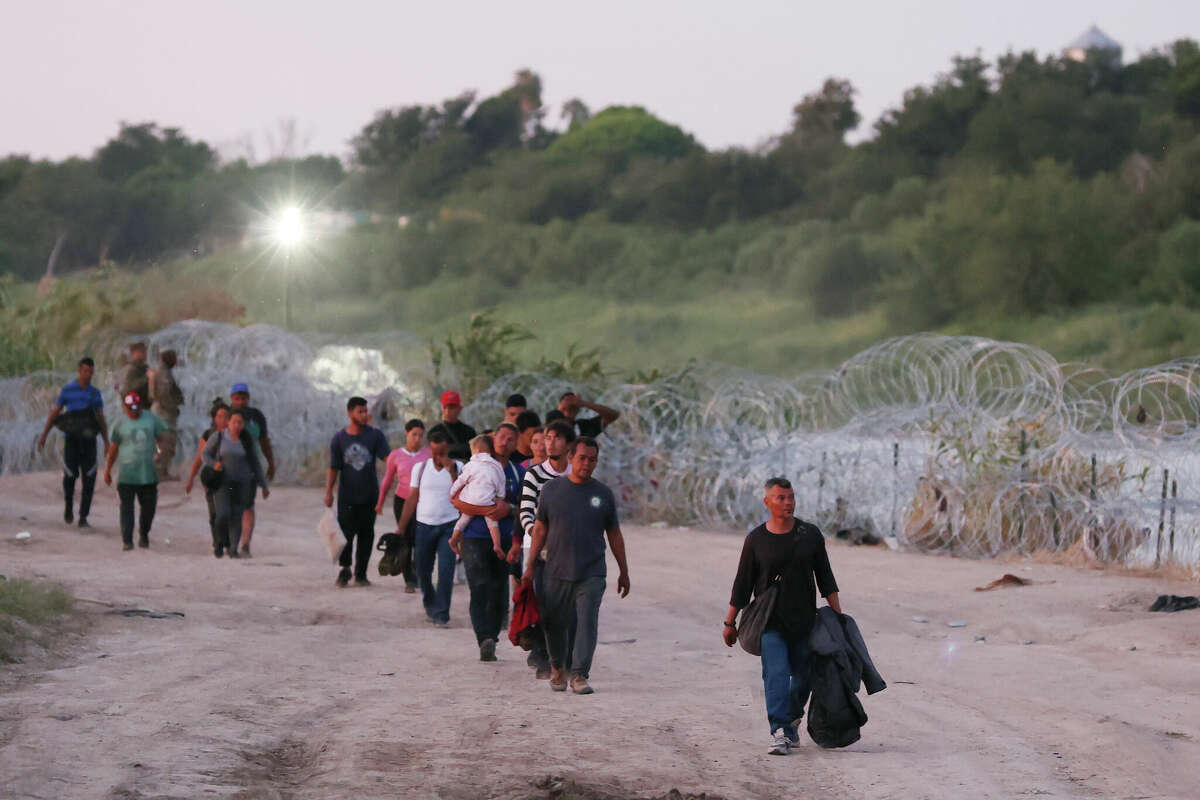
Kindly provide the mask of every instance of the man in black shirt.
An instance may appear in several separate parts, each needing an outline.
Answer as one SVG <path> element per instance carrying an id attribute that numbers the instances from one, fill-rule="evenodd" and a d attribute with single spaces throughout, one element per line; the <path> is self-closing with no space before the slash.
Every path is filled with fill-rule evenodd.
<path id="1" fill-rule="evenodd" d="M 367 569 L 374 541 L 375 508 L 379 491 L 375 460 L 386 461 L 389 451 L 386 438 L 381 431 L 368 425 L 369 412 L 366 398 L 352 396 L 347 405 L 349 424 L 334 435 L 330 447 L 330 464 L 324 501 L 326 507 L 333 507 L 335 485 L 339 483 L 337 497 L 337 521 L 347 541 L 339 557 L 340 571 L 336 582 L 339 587 L 345 587 L 351 576 L 352 549 L 354 549 L 354 578 L 356 585 L 368 586 Z"/>
<path id="2" fill-rule="evenodd" d="M 460 395 L 455 391 L 446 391 L 440 397 L 443 415 L 443 421 L 430 429 L 428 435 L 441 430 L 447 437 L 450 443 L 449 458 L 465 462 L 471 460 L 470 440 L 476 436 L 476 429 L 458 420 L 462 407 Z"/>
<path id="3" fill-rule="evenodd" d="M 619 412 L 607 406 L 583 400 L 580 396 L 573 391 L 567 391 L 561 397 L 557 410 L 575 427 L 578 436 L 597 437 L 606 428 L 619 417 Z M 595 412 L 597 417 L 577 418 L 578 411 L 582 408 Z M 548 414 L 547 424 L 552 421 Z"/>
<path id="4" fill-rule="evenodd" d="M 503 422 L 515 424 L 519 415 L 527 410 L 527 401 L 524 395 L 517 393 L 509 395 L 505 402 L 505 414 Z"/>
<path id="5" fill-rule="evenodd" d="M 533 457 L 532 440 L 535 430 L 541 426 L 541 421 L 535 411 L 525 410 L 518 414 L 514 423 L 518 431 L 518 437 L 517 448 L 509 459 L 518 464 L 522 464 Z"/>
<path id="6" fill-rule="evenodd" d="M 809 695 L 809 637 L 816 615 L 816 593 L 818 589 L 831 608 L 841 614 L 838 588 L 830 566 L 823 536 L 817 527 L 795 518 L 795 495 L 790 483 L 784 478 L 775 477 L 766 481 L 764 501 L 771 519 L 750 532 L 745 539 L 731 595 L 730 606 L 724 625 L 724 642 L 731 647 L 737 642 L 738 632 L 735 622 L 738 612 L 751 603 L 751 595 L 760 596 L 777 577 L 780 581 L 776 602 L 762 637 L 761 655 L 765 697 L 772 740 L 768 753 L 785 756 L 798 742 L 797 727 Z"/>

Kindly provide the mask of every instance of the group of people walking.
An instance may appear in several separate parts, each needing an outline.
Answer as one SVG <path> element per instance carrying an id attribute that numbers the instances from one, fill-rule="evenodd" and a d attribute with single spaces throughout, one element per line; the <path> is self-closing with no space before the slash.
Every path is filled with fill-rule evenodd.
<path id="1" fill-rule="evenodd" d="M 64 522 L 76 522 L 74 492 L 77 481 L 82 483 L 77 519 L 79 528 L 87 530 L 100 463 L 96 440 L 99 436 L 104 445 L 103 478 L 111 486 L 116 467 L 120 528 L 124 550 L 132 550 L 136 546 L 148 548 L 157 507 L 159 482 L 176 478 L 170 472 L 177 445 L 177 423 L 184 396 L 173 374 L 179 360 L 173 350 L 162 351 L 158 369 L 148 368 L 144 342 L 131 345 L 128 362 L 116 387 L 123 413 L 110 427 L 105 419 L 102 393 L 93 383 L 95 363 L 89 356 L 77 362 L 78 377 L 63 387 L 53 404 L 37 444 L 43 449 L 52 426 L 63 432 L 63 466 Z M 211 426 L 203 435 L 184 489 L 190 494 L 198 473 L 205 486 L 214 556 L 249 557 L 256 496 L 259 488 L 266 499 L 275 467 L 265 416 L 250 404 L 249 386 L 239 382 L 232 387 L 228 402 L 219 397 L 210 408 Z"/>
<path id="2" fill-rule="evenodd" d="M 606 584 L 606 539 L 619 568 L 618 589 L 622 597 L 630 591 L 629 571 L 613 492 L 593 476 L 601 448 L 594 436 L 578 436 L 580 429 L 597 434 L 619 415 L 611 408 L 583 401 L 573 391 L 564 394 L 545 427 L 519 394 L 507 398 L 504 420 L 481 435 L 461 420 L 461 397 L 451 390 L 441 396 L 442 420 L 428 430 L 418 418 L 406 422 L 404 447 L 390 451 L 384 434 L 369 425 L 366 399 L 354 396 L 347 404 L 348 425 L 332 437 L 324 503 L 334 508 L 346 542 L 339 559 L 337 586 L 368 585 L 367 568 L 374 543 L 374 517 L 383 513 L 390 492 L 397 534 L 413 550 L 412 567 L 404 576 L 407 592 L 420 591 L 427 620 L 436 627 L 449 627 L 456 564 L 461 558 L 469 592 L 469 615 L 482 661 L 492 661 L 509 611 L 510 586 L 522 582 L 531 584 L 541 608 L 545 637 L 531 652 L 528 664 L 557 691 L 590 694 L 589 673 L 596 645 L 599 608 Z M 596 411 L 592 419 L 577 418 L 581 407 Z M 377 480 L 376 461 L 385 463 L 383 482 Z"/>
<path id="3" fill-rule="evenodd" d="M 598 638 L 599 609 L 607 587 L 607 552 L 610 548 L 618 568 L 617 591 L 624 598 L 632 585 L 614 492 L 593 476 L 602 452 L 597 438 L 619 413 L 567 391 L 543 421 L 520 394 L 508 397 L 502 422 L 480 435 L 461 419 L 461 397 L 452 390 L 441 395 L 442 420 L 428 430 L 419 418 L 406 422 L 403 445 L 393 450 L 383 432 L 371 426 L 367 399 L 353 396 L 347 403 L 347 424 L 331 437 L 324 505 L 333 508 L 345 542 L 338 559 L 337 587 L 367 586 L 376 517 L 383 514 L 390 495 L 398 540 L 413 553 L 402 571 L 406 593 L 420 592 L 427 620 L 438 628 L 448 627 L 457 565 L 461 560 L 469 592 L 469 616 L 482 662 L 492 661 L 509 612 L 510 588 L 531 587 L 541 615 L 541 635 L 534 636 L 527 663 L 554 690 L 591 694 L 590 673 Z M 760 652 L 772 754 L 785 755 L 798 743 L 798 727 L 816 675 L 833 676 L 816 687 L 827 693 L 858 679 L 837 672 L 854 664 L 875 691 L 884 685 L 871 664 L 852 619 L 841 614 L 839 594 L 820 530 L 794 517 L 795 495 L 786 479 L 772 478 L 765 484 L 764 503 L 771 518 L 746 536 L 723 628 L 726 645 L 739 642 L 738 615 L 773 592 L 768 617 L 755 623 L 753 652 Z M 79 360 L 77 378 L 61 389 L 38 442 L 41 449 L 54 425 L 63 432 L 64 521 L 75 522 L 74 489 L 82 481 L 77 526 L 87 529 L 98 468 L 97 436 L 104 443 L 103 477 L 110 486 L 116 466 L 123 548 L 133 550 L 135 522 L 139 547 L 148 547 L 160 480 L 168 479 L 182 394 L 172 374 L 177 356 L 167 350 L 157 371 L 145 367 L 145 345 L 136 344 L 119 387 L 123 416 L 108 426 L 90 357 Z M 265 415 L 250 404 L 249 386 L 236 382 L 228 397 L 215 399 L 184 487 L 190 493 L 198 476 L 204 486 L 214 556 L 249 557 L 257 493 L 267 499 L 276 467 Z M 858 738 L 850 720 L 822 721 L 824 735 L 834 743 Z M 824 672 L 813 666 L 823 656 L 831 666 Z M 817 612 L 817 590 L 830 606 Z"/>

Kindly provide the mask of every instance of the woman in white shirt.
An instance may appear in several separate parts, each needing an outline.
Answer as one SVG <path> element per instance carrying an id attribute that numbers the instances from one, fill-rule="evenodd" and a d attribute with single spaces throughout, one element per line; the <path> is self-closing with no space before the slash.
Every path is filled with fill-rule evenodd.
<path id="1" fill-rule="evenodd" d="M 459 513 L 450 502 L 450 490 L 462 465 L 449 457 L 449 439 L 443 431 L 433 430 L 428 437 L 431 459 L 413 467 L 410 482 L 411 492 L 406 502 L 398 528 L 404 531 L 410 519 L 415 517 L 415 566 L 427 616 L 435 626 L 444 627 L 448 626 L 456 558 L 450 547 L 450 539 Z M 436 585 L 432 582 L 435 560 L 438 574 Z"/>

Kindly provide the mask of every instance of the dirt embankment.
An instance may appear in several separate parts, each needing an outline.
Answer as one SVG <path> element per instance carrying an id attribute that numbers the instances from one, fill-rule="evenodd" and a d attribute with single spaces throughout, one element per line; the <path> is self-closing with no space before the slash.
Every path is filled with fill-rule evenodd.
<path id="1" fill-rule="evenodd" d="M 1153 615 L 1145 611 L 1158 593 L 1197 594 L 1197 584 L 1023 562 L 972 562 L 833 545 L 830 550 L 846 610 L 858 620 L 889 689 L 864 701 L 871 719 L 860 742 L 842 751 L 821 751 L 809 742 L 789 758 L 769 758 L 758 661 L 719 642 L 740 537 L 702 532 L 629 528 L 633 592 L 625 601 L 606 594 L 591 697 L 556 694 L 532 677 L 521 652 L 504 643 L 497 663 L 480 663 L 467 620 L 467 591 L 456 587 L 449 630 L 427 626 L 417 595 L 405 595 L 397 579 L 377 579 L 374 588 L 337 590 L 313 529 L 320 510 L 320 491 L 282 488 L 261 504 L 253 560 L 215 560 L 208 549 L 203 498 L 182 499 L 178 483 L 165 488 L 150 550 L 120 551 L 114 491 L 99 490 L 89 536 L 61 524 L 57 475 L 0 478 L 0 564 L 7 575 L 58 579 L 75 590 L 90 634 L 48 666 L 6 668 L 0 702 L 0 796 L 19 798 L 425 798 L 663 797 L 671 790 L 733 799 L 809 795 L 835 798 L 1194 797 L 1200 750 L 1200 611 Z M 1035 581 L 1034 585 L 973 592 L 1007 571 Z M 182 612 L 184 617 L 129 617 L 107 613 L 120 607 Z M 27 543 L 13 540 L 18 530 L 32 531 Z"/>

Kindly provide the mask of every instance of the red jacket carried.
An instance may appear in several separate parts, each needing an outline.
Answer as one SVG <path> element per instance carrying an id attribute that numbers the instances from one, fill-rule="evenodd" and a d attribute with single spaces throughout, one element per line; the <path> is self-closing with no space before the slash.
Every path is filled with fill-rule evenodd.
<path id="1" fill-rule="evenodd" d="M 513 599 L 514 606 L 510 624 L 509 637 L 512 644 L 526 650 L 530 650 L 533 645 L 534 637 L 541 636 L 540 627 L 540 615 L 537 602 L 531 583 L 522 582 L 514 594 Z"/>

